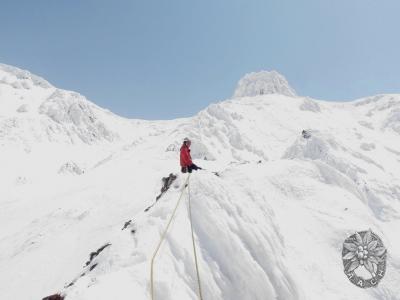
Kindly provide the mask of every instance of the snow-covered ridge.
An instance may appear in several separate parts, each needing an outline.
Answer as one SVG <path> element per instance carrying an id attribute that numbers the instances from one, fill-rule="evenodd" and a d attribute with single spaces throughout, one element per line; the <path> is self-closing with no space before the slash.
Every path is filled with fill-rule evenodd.
<path id="1" fill-rule="evenodd" d="M 37 85 L 27 89 L 0 82 L 0 294 L 0 299 L 39 299 L 58 292 L 68 300 L 149 299 L 149 268 L 151 257 L 184 185 L 186 175 L 179 173 L 179 148 L 187 135 L 192 141 L 191 152 L 195 163 L 206 169 L 192 174 L 190 181 L 194 231 L 204 299 L 223 300 L 256 300 L 273 299 L 296 300 L 343 299 L 366 300 L 400 300 L 400 244 L 398 238 L 400 223 L 400 143 L 398 127 L 399 95 L 381 95 L 345 103 L 319 101 L 305 97 L 294 97 L 284 82 L 269 89 L 268 79 L 259 84 L 272 93 L 257 93 L 257 85 L 243 85 L 243 96 L 210 105 L 193 117 L 167 121 L 127 120 L 97 106 L 78 93 Z M 155 291 L 157 300 L 195 300 L 197 291 L 186 194 L 155 263 Z M 387 273 L 377 289 L 362 290 L 348 282 L 341 261 L 342 242 L 355 231 L 369 228 L 379 235 L 388 249 Z M 164 178 L 176 176 L 168 191 L 163 190 Z"/>
<path id="2" fill-rule="evenodd" d="M 78 93 L 59 89 L 51 85 L 45 80 L 24 70 L 6 65 L 0 64 L 0 140 L 7 141 L 8 144 L 16 142 L 31 146 L 37 143 L 50 142 L 59 142 L 71 144 L 78 143 L 91 144 L 101 142 L 111 142 L 116 141 L 122 136 L 117 131 L 121 130 L 120 124 L 129 129 L 129 121 L 113 114 L 89 101 L 83 96 Z"/>
<path id="3" fill-rule="evenodd" d="M 276 71 L 261 71 L 259 72 L 254 72 L 247 74 L 242 78 L 240 79 L 236 88 L 233 96 L 234 98 L 267 94 L 280 94 L 293 97 L 297 95 L 293 88 L 291 88 L 285 77 L 280 74 Z"/>
<path id="4" fill-rule="evenodd" d="M 17 89 L 23 88 L 24 89 L 29 89 L 33 86 L 38 86 L 44 88 L 50 88 L 53 86 L 44 79 L 25 70 L 12 66 L 0 63 L 0 83 L 7 84 L 12 86 Z"/>

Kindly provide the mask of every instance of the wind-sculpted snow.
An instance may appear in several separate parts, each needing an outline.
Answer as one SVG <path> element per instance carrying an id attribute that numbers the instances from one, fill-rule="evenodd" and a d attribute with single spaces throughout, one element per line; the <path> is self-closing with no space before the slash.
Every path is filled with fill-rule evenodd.
<path id="1" fill-rule="evenodd" d="M 261 194 L 251 192 L 241 188 L 234 188 L 226 181 L 216 180 L 214 175 L 199 174 L 190 183 L 194 205 L 194 226 L 197 242 L 200 246 L 199 261 L 205 299 L 230 299 L 234 300 L 275 298 L 280 299 L 299 299 L 299 293 L 284 261 L 280 258 L 284 252 L 284 242 L 266 198 Z M 135 295 L 135 299 L 148 299 L 148 285 L 145 277 L 140 274 L 148 274 L 148 262 L 156 244 L 157 239 L 170 212 L 169 208 L 179 195 L 179 189 L 169 195 L 149 212 L 149 217 L 142 216 L 136 219 L 137 232 L 133 235 L 134 245 L 129 246 L 132 238 L 128 232 L 117 239 L 119 244 L 114 243 L 110 251 L 115 251 L 111 255 L 100 260 L 96 272 L 92 273 L 86 278 L 79 279 L 74 286 L 67 290 L 67 299 L 107 299 L 107 295 L 102 295 L 102 291 L 109 289 L 106 282 L 93 285 L 91 291 L 81 288 L 85 283 L 93 280 L 94 276 L 101 278 L 105 276 L 123 276 L 122 270 L 141 280 L 139 286 L 134 285 L 129 288 Z M 171 233 L 162 249 L 162 254 L 156 261 L 155 282 L 157 299 L 169 300 L 178 299 L 196 299 L 195 275 L 189 231 L 188 216 L 185 203 L 180 209 Z M 126 264 L 126 260 L 137 261 L 130 266 Z M 168 280 L 172 278 L 182 278 L 182 282 Z M 154 225 L 159 229 L 154 231 Z M 111 269 L 104 268 L 111 265 Z"/>
<path id="2" fill-rule="evenodd" d="M 334 152 L 340 149 L 340 147 L 333 137 L 329 137 L 329 135 L 325 135 L 313 130 L 312 135 L 309 139 L 305 139 L 300 136 L 293 145 L 286 152 L 283 157 L 285 159 L 292 159 L 297 158 L 304 159 L 319 160 L 329 165 L 335 169 L 349 177 L 352 181 L 358 181 L 358 173 L 366 173 L 366 171 L 361 168 L 354 165 L 348 161 L 335 155 Z"/>
<path id="3" fill-rule="evenodd" d="M 193 219 L 204 299 L 317 299 L 322 295 L 328 299 L 396 299 L 398 291 L 396 281 L 400 280 L 399 273 L 392 274 L 390 280 L 382 282 L 378 291 L 361 292 L 350 285 L 346 285 L 339 259 L 341 244 L 352 228 L 364 227 L 367 219 L 370 228 L 389 239 L 381 230 L 379 221 L 371 218 L 363 203 L 358 200 L 360 195 L 353 193 L 344 185 L 332 184 L 342 176 L 313 164 L 293 161 L 285 161 L 265 164 L 245 164 L 222 171 L 220 177 L 205 173 L 198 173 L 192 176 L 190 187 L 193 204 Z M 118 228 L 109 251 L 102 254 L 93 262 L 97 267 L 78 279 L 75 283 L 64 291 L 68 300 L 105 300 L 110 298 L 121 299 L 127 295 L 134 295 L 137 300 L 149 299 L 149 261 L 182 187 L 182 176 L 177 185 L 152 207 L 148 212 L 136 214 L 133 232 Z M 197 299 L 197 289 L 186 202 L 180 208 L 165 242 L 155 262 L 155 285 L 156 299 Z M 394 258 L 390 263 L 391 268 L 398 269 L 399 255 L 393 254 Z M 394 247 L 395 241 L 391 239 L 390 246 Z"/>
<path id="4" fill-rule="evenodd" d="M 135 136 L 135 134 L 130 134 L 132 122 L 115 115 L 108 111 L 97 106 L 78 93 L 55 88 L 46 81 L 26 71 L 6 65 L 0 65 L 0 139 L 6 142 L 9 146 L 13 145 L 18 147 L 18 143 L 22 143 L 30 147 L 43 143 L 88 144 L 119 142 L 127 142 L 127 137 Z"/>
<path id="5" fill-rule="evenodd" d="M 245 136 L 242 130 L 237 125 L 243 117 L 240 113 L 235 112 L 231 112 L 229 108 L 220 104 L 212 104 L 205 110 L 200 113 L 197 117 L 197 127 L 193 134 L 194 138 L 200 134 L 201 138 L 210 144 L 209 151 L 213 159 L 221 154 L 222 151 L 226 153 L 235 160 L 244 160 L 250 158 L 255 159 L 268 159 L 264 151 L 256 146 L 256 144 Z"/>
<path id="6" fill-rule="evenodd" d="M 306 111 L 317 112 L 321 112 L 321 109 L 317 102 L 314 101 L 310 99 L 306 98 L 305 98 L 303 102 L 300 106 L 300 109 Z"/>
<path id="7" fill-rule="evenodd" d="M 365 100 L 357 101 L 354 105 L 359 109 L 370 119 L 383 131 L 390 129 L 399 134 L 400 132 L 400 95 L 379 95 L 377 96 L 368 98 Z M 367 123 L 365 120 L 361 122 Z M 371 124 L 369 127 L 372 128 Z"/>
<path id="8" fill-rule="evenodd" d="M 191 174 L 190 185 L 194 229 L 204 299 L 223 300 L 279 299 L 284 300 L 348 300 L 400 300 L 400 244 L 398 239 L 400 224 L 400 182 L 399 95 L 379 95 L 351 102 L 326 102 L 304 97 L 295 97 L 286 81 L 274 82 L 279 76 L 256 74 L 239 88 L 241 97 L 212 104 L 192 117 L 166 121 L 127 120 L 95 105 L 77 93 L 57 89 L 22 71 L 0 65 L 0 299 L 38 299 L 60 293 L 68 300 L 150 299 L 150 260 L 182 189 L 187 175 L 180 174 L 179 151 L 184 136 L 192 140 L 191 152 L 195 163 L 205 169 Z M 197 300 L 197 287 L 187 207 L 188 194 L 185 189 L 184 199 L 155 261 L 155 291 L 157 300 Z M 361 290 L 347 280 L 341 259 L 343 241 L 356 231 L 364 231 L 370 229 L 381 237 L 388 250 L 387 273 L 376 289 Z M 169 188 L 165 188 L 166 179 L 174 176 Z"/>
<path id="9" fill-rule="evenodd" d="M 296 92 L 291 88 L 287 81 L 282 75 L 275 71 L 267 72 L 269 71 L 262 71 L 258 72 L 254 72 L 247 74 L 239 81 L 233 96 L 234 98 L 245 97 L 267 94 L 280 94 L 293 97 L 296 96 Z"/>
<path id="10" fill-rule="evenodd" d="M 8 84 L 17 89 L 29 89 L 33 86 L 37 86 L 48 89 L 52 87 L 47 81 L 40 77 L 30 73 L 29 71 L 24 70 L 11 66 L 0 63 L 0 83 Z"/>
<path id="11" fill-rule="evenodd" d="M 388 117 L 384 124 L 384 127 L 388 127 L 392 129 L 399 134 L 400 134 L 400 108 L 399 108 L 392 111 L 391 112 Z"/>
<path id="12" fill-rule="evenodd" d="M 72 162 L 67 162 L 61 166 L 58 172 L 60 174 L 66 174 L 81 175 L 84 173 L 84 169 L 83 171 L 76 163 Z"/>
<path id="13" fill-rule="evenodd" d="M 358 152 L 354 152 L 340 145 L 328 134 L 325 135 L 326 139 L 323 138 L 324 135 L 319 132 L 314 131 L 310 139 L 299 138 L 287 151 L 283 157 L 285 159 L 307 159 L 318 162 L 317 165 L 321 172 L 321 174 L 329 184 L 334 184 L 349 191 L 369 206 L 376 217 L 382 220 L 395 219 L 399 218 L 400 214 L 392 208 L 393 202 L 398 196 L 397 191 L 394 197 L 382 196 L 382 192 L 377 191 L 375 188 L 369 188 L 365 180 L 367 174 L 367 170 L 359 166 L 371 164 L 375 174 L 379 172 L 385 173 L 383 167 Z M 386 187 L 383 189 L 393 189 L 397 190 L 397 187 L 384 182 L 379 184 Z M 356 165 L 351 158 L 355 158 L 358 160 Z"/>
<path id="14" fill-rule="evenodd" d="M 27 104 L 22 104 L 17 110 L 17 112 L 22 113 L 28 112 L 29 110 L 29 105 Z"/>
<path id="15" fill-rule="evenodd" d="M 112 132 L 106 128 L 105 124 L 99 119 L 95 112 L 99 108 L 97 108 L 83 97 L 76 93 L 60 90 L 56 90 L 49 98 L 40 105 L 38 112 L 47 116 L 57 123 L 50 125 L 49 130 L 56 132 L 65 132 L 74 141 L 75 139 L 74 134 L 85 143 L 92 143 L 99 140 L 105 140 L 112 141 L 118 137 L 117 133 Z"/>

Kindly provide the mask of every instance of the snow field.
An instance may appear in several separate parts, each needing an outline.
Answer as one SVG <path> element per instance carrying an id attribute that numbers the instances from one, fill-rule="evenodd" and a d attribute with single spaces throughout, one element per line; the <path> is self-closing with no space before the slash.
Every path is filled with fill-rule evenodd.
<path id="1" fill-rule="evenodd" d="M 58 89 L 28 72 L 0 64 L 0 267 L 0 300 L 38 299 L 61 291 L 68 300 L 149 299 L 150 259 L 176 202 L 185 177 L 179 173 L 178 158 L 182 138 L 192 138 L 192 157 L 207 170 L 194 173 L 190 182 L 194 227 L 204 299 L 223 300 L 290 299 L 398 300 L 400 293 L 400 243 L 398 237 L 400 225 L 400 182 L 399 95 L 379 95 L 351 102 L 335 103 L 296 96 L 286 81 L 277 74 L 248 77 L 239 84 L 235 98 L 211 105 L 192 117 L 166 121 L 127 120 L 95 105 L 79 94 Z M 198 299 L 186 198 L 184 200 L 155 262 L 156 299 L 174 300 Z M 370 228 L 379 235 L 388 249 L 387 273 L 378 288 L 365 290 L 353 286 L 345 276 L 341 259 L 342 243 L 352 233 Z M 171 173 L 180 174 L 171 188 L 155 203 L 162 184 L 161 179 Z M 302 129 L 311 133 L 308 139 L 302 137 Z M 257 92 L 262 87 L 264 96 Z"/>

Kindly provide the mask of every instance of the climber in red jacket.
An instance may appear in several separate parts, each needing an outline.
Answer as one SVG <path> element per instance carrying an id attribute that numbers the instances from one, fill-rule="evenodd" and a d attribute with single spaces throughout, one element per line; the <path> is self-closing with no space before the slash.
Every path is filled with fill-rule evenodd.
<path id="1" fill-rule="evenodd" d="M 185 138 L 182 145 L 180 149 L 180 162 L 182 174 L 187 172 L 191 173 L 193 169 L 194 170 L 202 169 L 193 163 L 191 157 L 190 153 L 190 149 L 191 141 L 187 138 Z"/>

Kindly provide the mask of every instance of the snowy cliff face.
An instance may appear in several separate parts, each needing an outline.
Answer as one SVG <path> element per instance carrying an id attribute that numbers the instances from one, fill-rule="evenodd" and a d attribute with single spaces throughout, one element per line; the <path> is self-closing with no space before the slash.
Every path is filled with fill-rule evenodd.
<path id="1" fill-rule="evenodd" d="M 10 143 L 14 141 L 30 145 L 40 142 L 82 143 L 89 144 L 101 142 L 111 142 L 119 138 L 114 124 L 124 122 L 122 119 L 93 104 L 80 94 L 55 88 L 43 79 L 28 72 L 11 66 L 0 64 L 0 141 Z"/>
<path id="2" fill-rule="evenodd" d="M 76 136 L 85 143 L 92 143 L 101 140 L 112 141 L 118 138 L 118 134 L 111 131 L 101 120 L 101 112 L 99 112 L 99 108 L 92 104 L 79 94 L 61 90 L 55 90 L 38 108 L 39 113 L 48 117 L 56 123 L 53 125 L 52 130 L 64 131 L 71 137 Z"/>
<path id="3" fill-rule="evenodd" d="M 258 95 L 269 94 L 279 94 L 293 97 L 296 96 L 296 92 L 291 88 L 286 79 L 282 75 L 275 71 L 262 71 L 258 72 L 254 72 L 247 74 L 239 81 L 233 96 L 234 98 L 245 97 L 250 97 Z"/>
<path id="4" fill-rule="evenodd" d="M 99 108 L 78 94 L 33 84 L 30 90 L 13 88 L 7 84 L 0 84 L 0 116 L 2 124 L 0 172 L 0 299 L 39 299 L 58 292 L 68 300 L 150 299 L 150 260 L 187 178 L 179 169 L 179 148 L 184 137 L 191 137 L 194 162 L 206 169 L 192 174 L 190 182 L 194 232 L 204 299 L 223 300 L 255 300 L 274 299 L 295 300 L 344 299 L 367 300 L 400 300 L 400 243 L 398 238 L 400 225 L 400 156 L 399 117 L 400 95 L 381 95 L 344 103 L 327 102 L 277 93 L 237 98 L 210 105 L 193 117 L 168 121 L 125 120 Z M 188 195 L 185 189 L 183 200 L 154 265 L 155 299 L 170 300 L 198 299 L 187 203 Z M 387 273 L 376 289 L 360 289 L 349 282 L 343 271 L 341 256 L 343 241 L 354 232 L 370 229 L 381 237 L 388 250 Z M 179 175 L 168 190 L 156 201 L 166 176 L 172 173 Z M 22 151 L 7 147 L 11 142 L 22 145 Z M 33 142 L 32 133 L 48 142 Z M 29 105 L 26 109 L 20 108 L 22 103 Z"/>

